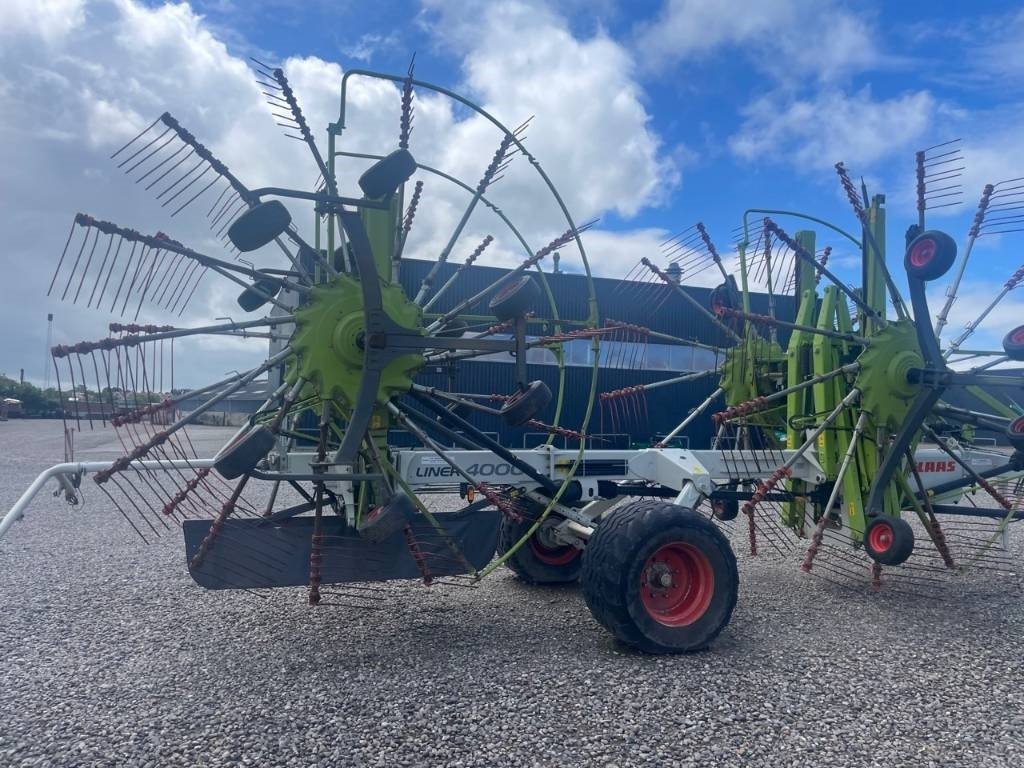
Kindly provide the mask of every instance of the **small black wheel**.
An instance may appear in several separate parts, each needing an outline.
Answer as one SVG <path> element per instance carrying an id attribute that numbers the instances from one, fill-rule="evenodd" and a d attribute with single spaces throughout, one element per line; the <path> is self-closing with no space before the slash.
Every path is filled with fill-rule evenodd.
<path id="1" fill-rule="evenodd" d="M 546 384 L 540 380 L 534 380 L 523 390 L 518 391 L 505 402 L 501 409 L 501 416 L 508 425 L 514 427 L 522 425 L 539 414 L 548 404 L 552 398 L 552 393 Z"/>
<path id="2" fill-rule="evenodd" d="M 538 529 L 504 564 L 521 580 L 530 584 L 550 584 L 577 582 L 582 566 L 582 549 L 553 540 L 551 532 L 560 520 L 550 515 Z M 505 554 L 518 542 L 531 526 L 534 521 L 527 519 L 517 522 L 504 515 L 500 524 L 497 550 L 499 555 Z"/>
<path id="3" fill-rule="evenodd" d="M 417 164 L 411 153 L 406 149 L 398 149 L 375 163 L 360 176 L 358 184 L 366 197 L 372 199 L 380 199 L 391 196 L 397 188 L 411 177 L 417 169 Z"/>
<path id="4" fill-rule="evenodd" d="M 714 518 L 721 521 L 729 521 L 733 520 L 738 516 L 739 510 L 739 502 L 734 499 L 719 499 L 717 500 L 712 500 L 712 513 Z"/>
<path id="5" fill-rule="evenodd" d="M 913 239 L 907 247 L 905 258 L 905 267 L 909 276 L 923 281 L 935 280 L 945 274 L 953 265 L 956 259 L 957 249 L 955 240 L 946 233 L 936 230 L 930 230 L 922 233 Z"/>
<path id="6" fill-rule="evenodd" d="M 258 204 L 238 217 L 228 229 L 229 240 L 242 252 L 253 251 L 268 244 L 285 231 L 292 221 L 289 211 L 282 203 L 276 200 L 272 200 Z"/>
<path id="7" fill-rule="evenodd" d="M 1024 416 L 1017 418 L 1008 425 L 1006 432 L 1008 441 L 1013 448 L 1018 451 L 1024 451 Z"/>
<path id="8" fill-rule="evenodd" d="M 583 556 L 582 585 L 585 599 L 595 619 L 625 644 L 649 653 L 671 653 L 697 651 L 707 647 L 728 624 L 737 600 L 738 574 L 735 556 L 726 538 L 711 521 L 692 510 L 660 500 L 640 500 L 611 511 L 602 518 L 595 533 L 590 538 Z"/>
<path id="9" fill-rule="evenodd" d="M 214 467 L 220 475 L 229 480 L 234 479 L 253 470 L 257 465 L 269 452 L 273 447 L 276 439 L 274 433 L 268 428 L 262 425 L 251 430 L 235 442 L 226 447 L 222 453 L 215 458 Z"/>
<path id="10" fill-rule="evenodd" d="M 720 315 L 724 309 L 734 309 L 731 292 L 724 282 L 712 290 L 709 301 L 711 311 L 715 314 Z"/>
<path id="11" fill-rule="evenodd" d="M 1003 339 L 1002 344 L 1005 354 L 1012 360 L 1019 361 L 1024 360 L 1024 325 L 1020 325 L 1010 331 Z"/>
<path id="12" fill-rule="evenodd" d="M 280 281 L 270 276 L 259 278 L 239 295 L 237 302 L 244 312 L 251 312 L 263 306 L 271 299 L 275 298 L 280 291 L 282 286 Z"/>
<path id="13" fill-rule="evenodd" d="M 356 528 L 361 537 L 373 543 L 381 543 L 406 527 L 411 521 L 417 510 L 411 499 L 403 493 L 397 493 L 387 502 L 370 510 L 360 522 Z"/>
<path id="14" fill-rule="evenodd" d="M 889 516 L 877 516 L 869 521 L 865 531 L 864 542 L 865 548 L 869 556 L 877 562 L 884 565 L 898 565 L 906 561 L 914 550 L 914 536 L 913 531 L 909 524 L 901 518 Z"/>
<path id="15" fill-rule="evenodd" d="M 532 277 L 527 274 L 511 281 L 497 292 L 490 300 L 488 305 L 490 310 L 498 320 L 503 322 L 523 315 L 530 311 L 540 296 L 540 289 Z"/>

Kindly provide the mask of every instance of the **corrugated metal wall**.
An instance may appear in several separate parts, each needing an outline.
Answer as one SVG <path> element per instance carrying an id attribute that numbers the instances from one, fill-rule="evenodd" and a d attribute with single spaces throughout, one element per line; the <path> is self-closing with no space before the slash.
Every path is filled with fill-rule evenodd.
<path id="1" fill-rule="evenodd" d="M 606 318 L 649 327 L 653 331 L 716 345 L 725 343 L 724 335 L 712 322 L 663 285 L 629 283 L 605 278 L 593 278 L 602 323 Z M 639 397 L 620 400 L 614 414 L 595 401 L 588 434 L 605 433 L 608 447 L 624 447 L 629 443 L 646 444 L 674 427 L 718 386 L 716 375 L 699 380 L 653 390 Z M 454 390 L 469 393 L 510 394 L 514 386 L 512 365 L 488 361 L 463 361 L 454 370 Z M 588 294 L 585 278 L 576 274 L 546 274 L 547 279 L 561 318 L 586 319 Z M 567 366 L 561 426 L 574 429 L 582 425 L 592 379 L 591 367 Z M 466 271 L 434 309 L 442 311 L 494 284 L 506 271 L 489 267 L 476 267 Z M 597 392 L 605 392 L 639 384 L 648 384 L 676 376 L 678 372 L 613 367 L 599 370 Z M 536 442 L 539 438 L 534 429 L 510 429 L 498 418 L 475 413 L 470 421 L 483 430 L 498 434 L 503 444 L 517 447 Z M 407 260 L 401 281 L 407 293 L 414 295 L 432 262 Z M 710 419 L 700 418 L 684 434 L 692 448 L 708 447 L 712 436 Z M 418 376 L 421 384 L 449 389 L 450 375 L 442 367 L 430 366 Z M 555 366 L 528 365 L 530 379 L 542 379 L 557 394 L 558 371 Z M 709 307 L 711 289 L 683 287 L 703 307 Z M 793 317 L 793 300 L 785 297 L 777 300 L 776 313 L 778 317 Z M 767 314 L 767 296 L 754 296 L 752 310 Z M 434 285 L 441 285 L 454 271 L 455 265 L 444 265 Z M 535 310 L 539 317 L 552 316 L 544 299 Z M 539 419 L 550 422 L 554 415 L 554 402 Z M 486 299 L 469 313 L 487 314 Z M 613 360 L 619 367 L 629 361 Z"/>

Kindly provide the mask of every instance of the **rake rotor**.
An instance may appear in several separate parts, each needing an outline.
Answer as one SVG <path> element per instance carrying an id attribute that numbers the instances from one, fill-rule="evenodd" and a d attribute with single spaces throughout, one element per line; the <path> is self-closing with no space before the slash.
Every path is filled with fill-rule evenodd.
<path id="1" fill-rule="evenodd" d="M 99 488 L 146 542 L 183 526 L 190 573 L 202 586 L 254 591 L 276 586 L 305 586 L 310 605 L 365 603 L 372 595 L 352 583 L 415 577 L 427 584 L 454 584 L 477 579 L 491 558 L 501 521 L 540 526 L 573 476 L 541 483 L 550 501 L 525 503 L 517 484 L 484 481 L 466 471 L 451 452 L 468 449 L 498 458 L 530 476 L 540 476 L 488 435 L 485 423 L 540 430 L 554 438 L 586 442 L 589 411 L 579 425 L 562 424 L 563 344 L 584 337 L 598 344 L 592 286 L 589 317 L 567 317 L 559 309 L 536 265 L 557 249 L 576 249 L 584 273 L 588 267 L 578 236 L 594 223 L 568 227 L 542 248 L 532 247 L 487 196 L 518 153 L 540 168 L 523 143 L 528 120 L 511 131 L 489 117 L 501 139 L 475 188 L 430 168 L 471 195 L 445 246 L 408 295 L 410 256 L 426 253 L 412 226 L 427 198 L 419 178 L 405 206 L 404 185 L 423 169 L 410 154 L 415 89 L 443 90 L 414 78 L 412 65 L 404 78 L 358 71 L 346 74 L 342 102 L 351 75 L 396 83 L 402 108 L 397 151 L 379 155 L 359 179 L 361 198 L 340 197 L 335 179 L 339 159 L 365 156 L 336 148 L 345 126 L 344 115 L 330 129 L 327 154 L 321 153 L 284 71 L 253 60 L 257 79 L 279 125 L 307 145 L 320 177 L 314 191 L 248 187 L 167 112 L 111 156 L 121 169 L 175 216 L 194 203 L 202 204 L 212 232 L 236 255 L 232 261 L 204 254 L 163 233 L 148 234 L 78 213 L 51 282 L 50 293 L 130 320 L 111 324 L 108 338 L 54 347 L 58 386 L 77 427 L 111 425 L 125 454 L 92 476 Z M 258 339 L 271 346 L 263 364 L 189 391 L 177 388 L 174 355 L 184 340 L 214 335 Z M 480 292 L 463 288 L 496 235 L 486 234 L 454 270 L 446 264 L 463 234 L 480 230 L 474 213 L 480 203 L 504 222 L 525 251 L 520 265 Z M 390 432 L 406 432 L 480 500 L 452 509 L 417 494 L 398 470 Z M 200 459 L 189 433 L 235 393 L 262 381 L 266 399 L 212 460 Z M 178 326 L 155 320 L 194 312 L 201 281 L 211 277 L 236 283 L 243 312 L 268 311 L 258 319 Z M 511 356 L 508 391 L 491 407 L 475 393 L 458 392 L 456 364 L 499 354 Z M 316 242 L 306 243 L 277 197 L 315 202 Z M 528 351 L 550 349 L 558 361 L 555 398 L 546 382 L 529 379 Z M 257 267 L 236 257 L 274 244 L 287 259 L 286 268 Z M 434 371 L 444 371 L 449 388 L 416 381 Z M 561 200 L 541 173 L 541 189 Z M 532 531 L 512 542 L 512 555 Z"/>

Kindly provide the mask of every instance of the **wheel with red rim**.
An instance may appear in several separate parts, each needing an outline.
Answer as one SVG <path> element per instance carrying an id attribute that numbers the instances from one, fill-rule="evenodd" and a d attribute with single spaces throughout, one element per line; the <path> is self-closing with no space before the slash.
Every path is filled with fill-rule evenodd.
<path id="1" fill-rule="evenodd" d="M 1011 359 L 1017 361 L 1024 360 L 1024 325 L 1020 325 L 1010 331 L 1004 338 L 1002 344 L 1005 354 Z"/>
<path id="2" fill-rule="evenodd" d="M 714 592 L 714 574 L 707 556 L 691 544 L 680 542 L 670 542 L 659 548 L 647 559 L 641 572 L 640 599 L 649 614 L 662 624 L 672 627 L 688 626 L 701 618 L 706 612 Z"/>
<path id="3" fill-rule="evenodd" d="M 220 475 L 226 479 L 235 479 L 253 470 L 267 455 L 274 446 L 276 438 L 272 431 L 265 426 L 260 425 L 252 429 L 243 436 L 223 449 L 214 460 L 214 467 Z"/>
<path id="4" fill-rule="evenodd" d="M 584 597 L 595 619 L 624 643 L 649 653 L 675 653 L 705 649 L 727 625 L 737 600 L 738 575 L 735 557 L 726 538 L 711 521 L 692 510 L 663 501 L 643 499 L 611 511 L 601 519 L 584 552 L 582 578 Z"/>
<path id="5" fill-rule="evenodd" d="M 580 577 L 582 550 L 554 539 L 553 529 L 563 519 L 550 515 L 540 527 L 504 564 L 523 581 L 532 584 L 553 584 L 574 582 Z M 526 534 L 533 521 L 528 519 L 516 522 L 506 516 L 502 518 L 499 530 L 498 554 L 503 555 Z"/>
<path id="6" fill-rule="evenodd" d="M 540 380 L 532 381 L 523 389 L 514 393 L 504 404 L 501 409 L 501 416 L 509 426 L 521 426 L 531 419 L 535 418 L 550 402 L 553 396 L 547 384 Z"/>
<path id="7" fill-rule="evenodd" d="M 865 531 L 864 545 L 869 556 L 877 562 L 884 565 L 899 565 L 908 559 L 914 548 L 914 537 L 913 530 L 907 522 L 898 517 L 878 516 L 869 521 Z"/>
<path id="8" fill-rule="evenodd" d="M 523 315 L 530 311 L 540 297 L 540 289 L 535 280 L 529 275 L 525 275 L 511 281 L 501 288 L 490 300 L 488 306 L 497 319 L 503 322 Z"/>
<path id="9" fill-rule="evenodd" d="M 924 281 L 934 280 L 945 274 L 952 266 L 956 258 L 957 250 L 956 241 L 946 233 L 936 230 L 930 230 L 920 234 L 909 243 L 905 257 L 905 267 L 909 276 Z"/>
<path id="10" fill-rule="evenodd" d="M 410 523 L 418 511 L 410 497 L 401 492 L 395 494 L 385 504 L 375 507 L 368 512 L 358 524 L 357 531 L 361 537 L 373 543 L 381 543 L 400 532 Z"/>
<path id="11" fill-rule="evenodd" d="M 727 286 L 723 283 L 712 290 L 709 302 L 711 311 L 717 315 L 721 315 L 725 310 L 733 308 L 731 297 Z"/>
<path id="12" fill-rule="evenodd" d="M 730 521 L 735 519 L 739 513 L 739 502 L 734 499 L 716 499 L 712 501 L 712 514 L 715 519 L 721 521 Z"/>
<path id="13" fill-rule="evenodd" d="M 1016 419 L 1008 425 L 1006 432 L 1008 440 L 1013 448 L 1019 451 L 1024 451 L 1024 415 Z"/>

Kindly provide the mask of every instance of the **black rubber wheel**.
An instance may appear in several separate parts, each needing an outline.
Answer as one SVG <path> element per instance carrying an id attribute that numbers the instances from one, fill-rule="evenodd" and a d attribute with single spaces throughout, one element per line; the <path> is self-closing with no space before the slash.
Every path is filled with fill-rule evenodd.
<path id="1" fill-rule="evenodd" d="M 267 426 L 260 426 L 251 430 L 234 443 L 229 445 L 215 460 L 214 467 L 219 474 L 228 480 L 235 479 L 253 470 L 274 446 L 275 436 Z"/>
<path id="2" fill-rule="evenodd" d="M 572 546 L 550 541 L 545 528 L 556 524 L 558 520 L 550 515 L 541 526 L 504 564 L 521 580 L 530 584 L 554 584 L 574 582 L 578 580 L 582 566 L 583 551 Z M 497 551 L 500 556 L 509 551 L 522 537 L 532 525 L 531 519 L 516 522 L 504 515 L 500 524 Z"/>
<path id="3" fill-rule="evenodd" d="M 375 163 L 360 176 L 358 184 L 366 197 L 372 199 L 379 199 L 392 195 L 398 187 L 410 178 L 417 169 L 417 164 L 411 153 L 406 149 L 398 149 Z"/>
<path id="4" fill-rule="evenodd" d="M 1024 325 L 1020 325 L 1013 329 L 1003 337 L 1002 345 L 1005 353 L 1011 360 L 1020 361 L 1024 360 Z"/>
<path id="5" fill-rule="evenodd" d="M 525 390 L 518 391 L 508 400 L 504 403 L 501 409 L 501 416 L 507 424 L 514 427 L 522 425 L 539 414 L 550 402 L 552 398 L 552 393 L 546 384 L 540 380 L 535 380 L 528 385 Z"/>
<path id="6" fill-rule="evenodd" d="M 273 200 L 258 204 L 238 217 L 228 229 L 229 240 L 242 252 L 253 251 L 271 242 L 285 231 L 292 221 L 289 211 L 280 201 Z"/>
<path id="7" fill-rule="evenodd" d="M 888 516 L 877 516 L 868 522 L 865 532 L 864 541 L 865 549 L 870 557 L 877 562 L 884 565 L 899 565 L 908 559 L 914 548 L 914 536 L 913 531 L 909 524 L 901 518 Z"/>
<path id="8" fill-rule="evenodd" d="M 533 278 L 527 274 L 511 281 L 500 289 L 489 301 L 489 310 L 502 322 L 524 315 L 531 310 L 540 296 L 540 289 Z"/>
<path id="9" fill-rule="evenodd" d="M 406 527 L 411 521 L 417 510 L 411 499 L 403 493 L 396 493 L 389 501 L 382 505 L 373 508 L 366 514 L 357 526 L 357 531 L 361 537 L 373 543 L 381 543 Z"/>
<path id="10" fill-rule="evenodd" d="M 709 301 L 711 311 L 716 315 L 720 315 L 723 309 L 734 309 L 731 293 L 727 285 L 724 282 L 712 290 Z"/>
<path id="11" fill-rule="evenodd" d="M 265 305 L 271 299 L 276 298 L 282 287 L 280 281 L 269 276 L 265 278 L 259 278 L 239 295 L 237 302 L 244 312 L 251 312 Z"/>
<path id="12" fill-rule="evenodd" d="M 704 649 L 717 637 L 730 620 L 738 595 L 738 574 L 735 556 L 726 538 L 711 521 L 689 509 L 664 501 L 643 499 L 613 510 L 603 517 L 585 549 L 581 578 L 585 600 L 596 620 L 624 643 L 649 653 L 689 652 Z"/>
<path id="13" fill-rule="evenodd" d="M 1012 447 L 1018 451 L 1024 451 L 1024 416 L 1017 418 L 1008 425 L 1006 432 L 1007 438 Z"/>
<path id="14" fill-rule="evenodd" d="M 732 499 L 725 499 L 723 500 L 712 500 L 712 513 L 714 518 L 721 521 L 730 521 L 735 519 L 739 513 L 739 504 L 738 500 Z"/>
<path id="15" fill-rule="evenodd" d="M 957 247 L 955 240 L 946 233 L 936 230 L 930 230 L 922 233 L 913 239 L 907 247 L 905 258 L 905 267 L 909 276 L 923 281 L 935 280 L 945 274 L 953 265 L 956 259 Z"/>

